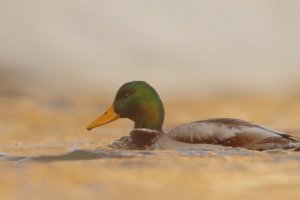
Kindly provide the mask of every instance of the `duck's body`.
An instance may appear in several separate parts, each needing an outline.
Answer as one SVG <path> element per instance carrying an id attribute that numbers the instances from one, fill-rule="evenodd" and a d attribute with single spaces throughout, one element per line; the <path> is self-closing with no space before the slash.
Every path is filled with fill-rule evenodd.
<path id="1" fill-rule="evenodd" d="M 298 147 L 299 143 L 298 139 L 287 134 L 261 126 L 237 119 L 225 118 L 219 118 L 215 119 L 211 119 L 184 124 L 178 126 L 167 133 L 146 129 L 136 129 L 132 130 L 129 136 L 123 137 L 109 145 L 114 148 L 131 149 L 163 149 L 192 148 L 208 148 L 212 149 L 216 148 L 233 147 L 242 147 L 251 150 L 265 150 L 277 148 L 286 149 Z"/>
<path id="2" fill-rule="evenodd" d="M 115 120 L 120 117 L 132 119 L 135 123 L 135 126 L 128 136 L 120 139 L 111 144 L 113 147 L 131 149 L 164 149 L 189 148 L 196 148 L 200 147 L 209 148 L 240 147 L 252 150 L 264 150 L 278 148 L 284 149 L 298 147 L 300 143 L 299 139 L 288 134 L 238 119 L 224 118 L 220 118 L 205 120 L 179 125 L 166 134 L 162 130 L 162 126 L 164 118 L 164 111 L 162 103 L 156 91 L 149 85 L 142 81 L 135 81 L 124 84 L 119 90 L 116 96 L 113 106 L 109 108 L 106 112 L 89 126 L 88 130 Z"/>

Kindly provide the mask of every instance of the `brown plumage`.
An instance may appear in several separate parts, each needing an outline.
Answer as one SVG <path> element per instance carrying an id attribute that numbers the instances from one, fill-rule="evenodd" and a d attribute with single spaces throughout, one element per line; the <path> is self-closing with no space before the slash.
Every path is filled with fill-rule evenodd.
<path id="1" fill-rule="evenodd" d="M 214 118 L 216 119 L 211 119 L 193 122 L 191 123 L 180 125 L 176 127 L 168 133 L 168 136 L 173 139 L 178 141 L 196 144 L 212 144 L 235 147 L 244 147 L 248 149 L 264 149 L 268 147 L 289 148 L 293 146 L 292 144 L 300 141 L 298 138 L 292 136 L 282 132 L 273 130 L 269 128 L 259 125 L 238 119 L 226 118 Z M 266 145 L 266 143 L 270 143 L 270 145 Z"/>

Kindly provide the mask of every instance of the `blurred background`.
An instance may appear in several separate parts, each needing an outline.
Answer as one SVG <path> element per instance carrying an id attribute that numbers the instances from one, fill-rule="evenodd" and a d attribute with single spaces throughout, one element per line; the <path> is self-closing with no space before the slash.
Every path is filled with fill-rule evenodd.
<path id="1" fill-rule="evenodd" d="M 300 11 L 300 1 L 294 0 L 187 0 L 183 1 L 175 0 L 71 0 L 0 0 L 0 169 L 1 173 L 0 190 L 1 200 L 26 199 L 131 199 L 146 199 L 229 199 L 300 199 L 300 178 L 294 174 L 300 174 L 299 152 L 274 151 L 263 153 L 239 154 L 211 152 L 200 153 L 192 150 L 192 154 L 166 151 L 145 152 L 129 158 L 111 158 L 109 150 L 105 152 L 106 158 L 88 161 L 84 155 L 77 161 L 69 161 L 59 156 L 75 149 L 88 149 L 103 148 L 114 140 L 128 134 L 132 127 L 132 121 L 122 119 L 89 132 L 85 127 L 110 106 L 117 90 L 125 81 L 142 80 L 149 82 L 158 92 L 163 100 L 166 112 L 164 130 L 167 131 L 179 124 L 208 118 L 221 117 L 240 118 L 287 132 L 300 137 Z M 57 154 L 60 161 L 48 163 L 31 162 L 25 158 Z"/>
<path id="2" fill-rule="evenodd" d="M 116 91 L 123 83 L 134 80 L 143 80 L 149 82 L 158 91 L 165 105 L 166 114 L 165 129 L 167 130 L 181 123 L 215 117 L 227 117 L 240 118 L 284 130 L 299 130 L 300 112 L 300 22 L 300 2 L 295 0 L 282 1 L 266 0 L 224 1 L 220 0 L 208 1 L 190 0 L 186 1 L 170 0 L 155 0 L 151 1 L 133 0 L 129 1 L 113 0 L 69 1 L 61 0 L 43 1 L 33 0 L 21 1 L 12 0 L 0 2 L 0 108 L 2 112 L 0 124 L 2 143 L 44 142 L 62 140 L 81 142 L 85 140 L 107 142 L 129 132 L 133 124 L 126 120 L 110 124 L 95 132 L 108 132 L 113 134 L 102 135 L 101 139 L 93 134 L 84 134 L 86 125 L 105 110 L 112 102 Z"/>
<path id="3" fill-rule="evenodd" d="M 89 1 L 75 0 L 71 2 L 62 0 L 42 1 L 35 0 L 21 1 L 12 0 L 0 2 L 0 105 L 3 113 L 0 127 L 3 131 L 2 137 L 6 137 L 15 142 L 16 138 L 22 138 L 22 142 L 32 139 L 34 135 L 39 139 L 52 137 L 55 141 L 57 136 L 74 140 L 74 132 L 84 138 L 89 137 L 82 134 L 87 124 L 110 105 L 117 90 L 123 83 L 134 80 L 145 80 L 156 88 L 164 102 L 166 109 L 166 130 L 180 123 L 213 117 L 235 117 L 270 125 L 280 129 L 297 129 L 300 118 L 299 92 L 300 82 L 299 76 L 300 72 L 300 2 L 295 0 L 283 1 L 266 0 L 226 1 L 219 0 L 209 1 L 190 0 L 186 1 L 168 0 L 143 1 L 139 0 L 124 1 L 118 0 Z M 124 124 L 120 122 L 106 126 L 117 128 L 121 126 L 130 129 L 131 123 L 125 120 Z"/>
<path id="4" fill-rule="evenodd" d="M 42 90 L 52 88 L 71 91 L 81 89 L 88 91 L 105 91 L 113 93 L 123 83 L 132 80 L 145 80 L 153 84 L 160 91 L 179 94 L 184 91 L 191 90 L 199 93 L 217 90 L 226 88 L 245 91 L 276 92 L 299 89 L 300 57 L 300 2 L 295 0 L 282 1 L 266 0 L 227 1 L 219 0 L 208 1 L 190 0 L 186 1 L 170 0 L 163 1 L 159 0 L 148 1 L 134 0 L 126 1 L 116 0 L 88 1 L 76 0 L 72 1 L 58 0 L 46 1 L 30 0 L 24 1 L 10 0 L 0 2 L 0 67 L 1 79 L 17 85 L 32 84 Z"/>

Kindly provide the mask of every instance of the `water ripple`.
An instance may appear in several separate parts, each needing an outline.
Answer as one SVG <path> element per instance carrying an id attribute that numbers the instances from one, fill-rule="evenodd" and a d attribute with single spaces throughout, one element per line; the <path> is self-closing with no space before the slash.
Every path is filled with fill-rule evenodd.
<path id="1" fill-rule="evenodd" d="M 293 152 L 282 150 L 273 150 L 263 152 L 253 151 L 248 150 L 241 148 L 230 148 L 218 149 L 192 148 L 179 148 L 174 151 L 167 151 L 139 150 L 112 150 L 106 148 L 90 149 L 79 149 L 73 150 L 63 154 L 55 155 L 26 156 L 14 156 L 1 152 L 0 153 L 0 161 L 23 161 L 44 162 L 67 161 L 73 161 L 101 159 L 112 158 L 129 158 L 136 157 L 159 156 L 173 155 L 184 156 L 215 156 L 219 157 L 228 156 L 247 156 L 264 155 L 268 155 L 274 159 L 274 161 L 287 160 L 295 160 L 300 161 L 300 156 L 297 152 Z"/>

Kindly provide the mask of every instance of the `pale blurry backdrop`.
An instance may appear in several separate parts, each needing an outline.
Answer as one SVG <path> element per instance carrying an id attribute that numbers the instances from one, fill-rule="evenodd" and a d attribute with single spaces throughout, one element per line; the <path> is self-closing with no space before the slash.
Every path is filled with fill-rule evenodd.
<path id="1" fill-rule="evenodd" d="M 24 1 L 11 0 L 0 2 L 0 65 L 1 81 L 26 86 L 30 83 L 42 89 L 52 88 L 69 91 L 81 89 L 88 91 L 106 91 L 113 93 L 124 82 L 132 80 L 146 80 L 166 94 L 173 93 L 179 94 L 184 91 L 197 91 L 197 93 L 225 89 L 233 89 L 242 91 L 267 92 L 297 91 L 300 86 L 299 76 L 300 72 L 300 2 L 296 0 L 279 1 L 275 0 L 229 0 L 215 0 L 211 1 L 197 0 L 180 1 L 176 0 L 154 0 L 150 1 L 136 0 L 123 1 L 119 0 L 90 1 L 76 0 L 71 1 L 61 0 L 42 1 L 38 0 L 30 0 Z"/>
<path id="2" fill-rule="evenodd" d="M 0 0 L 0 169 L 1 173 L 0 190 L 0 200 L 102 199 L 109 200 L 161 199 L 230 200 L 260 200 L 298 200 L 300 195 L 300 152 L 277 150 L 266 152 L 245 152 L 240 149 L 219 151 L 198 150 L 176 151 L 112 151 L 104 147 L 113 141 L 128 134 L 134 125 L 129 119 L 122 119 L 88 132 L 85 127 L 112 104 L 117 89 L 125 82 L 133 80 L 145 80 L 155 87 L 163 101 L 166 115 L 163 129 L 167 131 L 182 123 L 217 117 L 229 117 L 242 119 L 274 128 L 300 137 L 300 1 L 294 0 L 181 0 L 104 0 L 71 0 Z M 32 156 L 38 156 L 52 162 L 33 162 Z M 89 150 L 78 154 L 74 149 Z M 100 156 L 93 160 L 86 160 L 96 155 Z"/>

